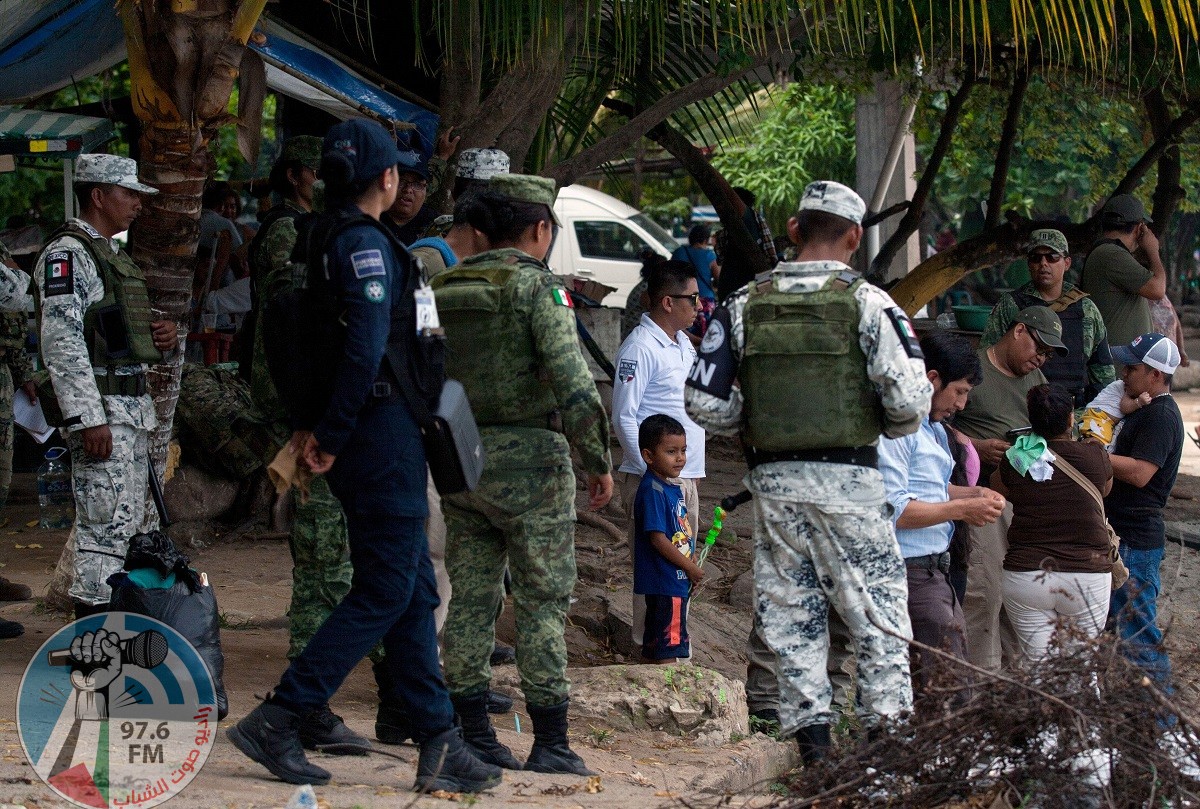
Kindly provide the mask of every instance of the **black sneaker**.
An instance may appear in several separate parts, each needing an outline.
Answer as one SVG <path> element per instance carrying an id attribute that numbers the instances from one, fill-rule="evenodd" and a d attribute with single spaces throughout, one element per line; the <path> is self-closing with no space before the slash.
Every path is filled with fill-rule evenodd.
<path id="1" fill-rule="evenodd" d="M 0 639 L 7 639 L 19 637 L 23 634 L 24 630 L 23 625 L 17 622 L 3 619 L 0 619 Z"/>
<path id="2" fill-rule="evenodd" d="M 455 727 L 421 744 L 414 791 L 479 792 L 498 785 L 502 781 L 501 768 L 478 759 L 463 739 L 461 728 Z"/>
<path id="3" fill-rule="evenodd" d="M 327 784 L 331 777 L 329 772 L 309 762 L 305 756 L 299 735 L 300 716 L 284 707 L 265 702 L 227 731 L 229 738 L 242 753 L 266 768 L 274 775 L 287 783 L 321 785 Z"/>
<path id="4" fill-rule="evenodd" d="M 371 750 L 371 741 L 348 728 L 341 717 L 333 713 L 327 704 L 305 716 L 300 724 L 299 735 L 304 749 L 319 750 L 336 755 L 365 755 Z"/>

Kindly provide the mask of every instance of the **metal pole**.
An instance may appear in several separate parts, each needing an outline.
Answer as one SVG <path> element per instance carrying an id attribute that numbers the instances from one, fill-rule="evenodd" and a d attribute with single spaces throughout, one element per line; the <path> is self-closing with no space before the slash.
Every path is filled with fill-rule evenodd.
<path id="1" fill-rule="evenodd" d="M 73 191 L 73 177 L 75 161 L 73 158 L 64 158 L 63 165 L 64 218 L 69 219 L 76 216 L 75 203 Z"/>
<path id="2" fill-rule="evenodd" d="M 918 94 L 903 111 L 895 129 L 876 187 L 871 199 L 868 210 L 873 213 L 881 210 L 889 188 L 914 116 L 919 96 Z M 880 246 L 879 223 L 869 227 L 866 234 L 867 266 L 871 264 L 879 253 Z"/>

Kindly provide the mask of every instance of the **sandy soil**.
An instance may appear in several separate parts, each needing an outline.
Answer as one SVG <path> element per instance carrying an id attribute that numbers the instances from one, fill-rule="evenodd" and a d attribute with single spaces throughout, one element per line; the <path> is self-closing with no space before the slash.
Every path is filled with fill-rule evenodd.
<path id="1" fill-rule="evenodd" d="M 621 732 L 575 723 L 572 743 L 600 775 L 601 792 L 589 793 L 584 779 L 507 772 L 503 785 L 478 799 L 481 806 L 517 805 L 608 807 L 663 804 L 683 795 L 714 802 L 714 795 L 700 796 L 695 790 L 726 778 L 744 784 L 759 782 L 764 761 L 779 760 L 781 748 L 760 735 L 705 749 L 659 732 Z M 277 679 L 286 664 L 287 633 L 285 613 L 290 593 L 290 562 L 286 542 L 233 535 L 191 552 L 195 566 L 209 573 L 227 624 L 222 633 L 232 720 L 240 718 Z M 628 644 L 621 605 L 628 602 L 630 574 L 609 534 L 580 524 L 577 541 L 581 579 L 568 633 L 572 667 L 623 663 Z M 733 584 L 750 567 L 750 518 L 746 509 L 731 515 L 711 560 L 713 581 L 700 592 L 694 612 L 695 662 L 738 678 L 745 672 L 742 648 L 750 620 Z M 64 616 L 40 609 L 36 601 L 0 606 L 0 616 L 24 622 L 27 631 L 21 638 L 0 642 L 0 802 L 27 807 L 65 806 L 34 775 L 20 746 L 15 725 L 15 692 L 25 667 L 42 643 L 66 621 Z M 1200 705 L 1200 673 L 1194 642 L 1200 621 L 1200 553 L 1176 544 L 1169 547 L 1163 570 L 1162 616 L 1174 654 L 1182 699 L 1194 707 Z M 338 758 L 318 755 L 319 763 L 334 773 L 335 782 L 315 790 L 327 807 L 399 807 L 408 805 L 416 758 L 415 747 L 387 748 L 400 757 Z M 239 754 L 221 734 L 202 773 L 171 805 L 181 807 L 283 807 L 294 790 Z M 0 529 L 0 558 L 5 576 L 29 584 L 39 594 L 49 581 L 66 533 L 38 530 L 34 475 L 19 475 Z M 702 487 L 702 525 L 706 527 L 717 499 L 740 490 L 744 466 L 732 445 L 717 441 L 708 451 L 708 478 Z M 376 694 L 369 668 L 365 663 L 352 673 L 332 706 L 357 731 L 372 736 Z M 1173 520 L 1200 520 L 1200 478 L 1182 474 L 1166 518 Z M 532 741 L 527 718 L 519 735 L 512 714 L 496 719 L 500 737 L 522 758 Z M 1177 396 L 1191 430 L 1200 418 L 1200 393 L 1183 392 Z M 497 627 L 500 640 L 513 640 L 510 609 Z M 756 790 L 745 790 L 739 802 L 764 802 L 765 782 Z M 1200 449 L 1188 444 L 1184 457 L 1200 472 Z M 420 804 L 433 806 L 438 799 L 426 797 Z M 733 590 L 738 607 L 728 603 Z"/>

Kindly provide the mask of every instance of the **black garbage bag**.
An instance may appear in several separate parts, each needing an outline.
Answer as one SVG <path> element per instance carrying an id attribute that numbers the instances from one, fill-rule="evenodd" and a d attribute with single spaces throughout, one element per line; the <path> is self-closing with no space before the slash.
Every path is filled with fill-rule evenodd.
<path id="1" fill-rule="evenodd" d="M 186 568 L 181 576 L 177 571 L 175 584 L 168 588 L 142 588 L 130 580 L 127 573 L 119 572 L 109 577 L 108 582 L 112 590 L 109 611 L 123 611 L 147 616 L 158 620 L 174 629 L 192 644 L 206 664 L 213 679 L 219 719 L 224 719 L 228 713 L 228 702 L 223 683 L 224 659 L 220 639 L 218 608 L 213 588 L 202 584 L 196 571 Z"/>
<path id="2" fill-rule="evenodd" d="M 123 569 L 129 571 L 145 568 L 155 569 L 163 577 L 174 571 L 178 577 L 183 577 L 190 573 L 190 558 L 178 552 L 169 536 L 161 530 L 155 530 L 148 533 L 138 533 L 130 539 Z M 199 586 L 198 579 L 192 589 L 193 593 Z"/>

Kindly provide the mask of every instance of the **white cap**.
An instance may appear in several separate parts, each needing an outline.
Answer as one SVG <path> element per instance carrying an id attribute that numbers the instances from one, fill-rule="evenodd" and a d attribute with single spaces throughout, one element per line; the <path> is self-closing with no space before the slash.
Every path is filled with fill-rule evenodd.
<path id="1" fill-rule="evenodd" d="M 1127 346 L 1123 345 L 1113 347 L 1111 351 L 1112 358 L 1123 365 L 1144 364 L 1165 374 L 1173 374 L 1181 363 L 1181 356 L 1178 348 L 1172 340 L 1158 333 L 1147 333 L 1136 338 Z"/>
<path id="2" fill-rule="evenodd" d="M 854 190 L 842 184 L 832 181 L 817 181 L 809 184 L 804 191 L 798 207 L 798 211 L 811 210 L 820 211 L 841 217 L 860 225 L 866 212 L 866 204 Z"/>
<path id="3" fill-rule="evenodd" d="M 137 162 L 130 158 L 107 154 L 82 154 L 76 161 L 74 183 L 92 183 L 117 185 L 146 194 L 157 194 L 159 189 L 137 182 Z"/>
<path id="4" fill-rule="evenodd" d="M 510 173 L 510 158 L 504 151 L 493 148 L 470 148 L 462 151 L 459 156 L 457 164 L 456 176 L 463 179 L 488 180 L 495 175 Z"/>

